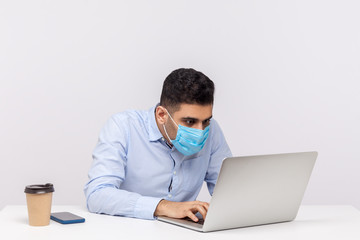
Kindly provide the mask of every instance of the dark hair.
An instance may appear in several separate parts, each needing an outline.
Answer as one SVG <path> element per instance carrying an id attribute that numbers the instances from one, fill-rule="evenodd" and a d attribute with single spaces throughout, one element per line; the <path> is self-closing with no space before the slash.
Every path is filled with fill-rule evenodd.
<path id="1" fill-rule="evenodd" d="M 160 101 L 160 105 L 171 109 L 175 112 L 178 108 L 181 103 L 191 104 L 197 104 L 204 105 L 213 104 L 214 98 L 214 89 L 215 91 L 214 83 L 207 76 L 200 72 L 190 68 L 189 69 L 181 68 L 170 73 L 166 78 L 164 82 L 161 96 Z"/>

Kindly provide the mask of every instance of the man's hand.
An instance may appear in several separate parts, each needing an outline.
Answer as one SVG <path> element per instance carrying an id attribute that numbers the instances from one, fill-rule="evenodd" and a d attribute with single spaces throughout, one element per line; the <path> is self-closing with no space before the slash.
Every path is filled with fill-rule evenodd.
<path id="1" fill-rule="evenodd" d="M 205 218 L 209 207 L 209 203 L 199 201 L 183 202 L 174 202 L 166 200 L 161 200 L 158 205 L 154 213 L 155 216 L 165 216 L 175 218 L 183 218 L 188 217 L 194 221 L 196 223 L 199 219 L 194 215 L 198 212 L 202 215 L 205 220 Z"/>

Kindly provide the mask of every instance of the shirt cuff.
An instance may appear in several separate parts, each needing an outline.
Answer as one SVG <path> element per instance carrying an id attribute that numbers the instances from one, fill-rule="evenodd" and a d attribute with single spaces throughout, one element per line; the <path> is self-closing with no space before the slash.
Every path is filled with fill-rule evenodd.
<path id="1" fill-rule="evenodd" d="M 151 220 L 155 219 L 154 214 L 155 211 L 157 206 L 162 199 L 162 198 L 147 197 L 141 196 L 137 201 L 135 206 L 134 213 L 134 217 L 138 218 L 147 219 L 151 219 Z"/>

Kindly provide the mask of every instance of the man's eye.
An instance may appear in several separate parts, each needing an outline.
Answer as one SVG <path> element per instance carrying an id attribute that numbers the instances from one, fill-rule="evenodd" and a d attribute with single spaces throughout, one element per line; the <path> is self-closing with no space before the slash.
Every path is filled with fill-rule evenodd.
<path id="1" fill-rule="evenodd" d="M 194 120 L 186 120 L 186 124 L 189 125 L 193 125 L 194 124 Z"/>
<path id="2" fill-rule="evenodd" d="M 204 120 L 203 123 L 205 125 L 211 124 L 210 123 L 210 119 L 206 119 L 208 120 Z"/>

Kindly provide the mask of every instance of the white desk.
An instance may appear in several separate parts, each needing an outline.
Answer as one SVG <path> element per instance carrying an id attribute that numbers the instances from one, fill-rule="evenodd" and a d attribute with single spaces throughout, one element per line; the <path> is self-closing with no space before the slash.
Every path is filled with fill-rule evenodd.
<path id="1" fill-rule="evenodd" d="M 144 220 L 95 214 L 89 213 L 84 207 L 74 206 L 52 206 L 52 212 L 61 211 L 68 211 L 86 218 L 86 223 L 63 225 L 51 220 L 49 226 L 41 227 L 32 227 L 28 225 L 27 218 L 27 209 L 25 205 L 16 205 L 12 206 L 6 206 L 0 213 L 0 239 L 34 239 L 38 240 L 45 239 L 59 239 L 63 240 L 76 239 L 99 239 L 104 240 L 115 239 L 119 240 L 140 239 L 164 239 L 168 240 L 179 239 L 183 240 L 192 239 L 204 239 L 208 240 L 215 239 L 243 239 L 280 240 L 284 239 L 289 240 L 297 239 L 338 240 L 360 240 L 360 211 L 350 206 L 302 206 L 295 221 L 292 222 L 229 230 L 206 233 L 201 233 L 158 221 Z"/>

